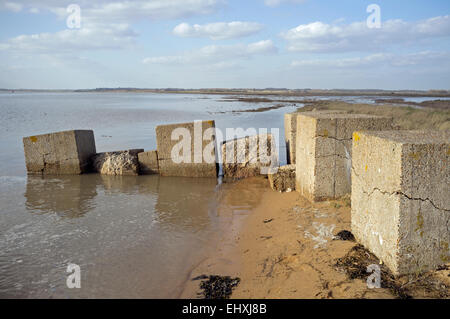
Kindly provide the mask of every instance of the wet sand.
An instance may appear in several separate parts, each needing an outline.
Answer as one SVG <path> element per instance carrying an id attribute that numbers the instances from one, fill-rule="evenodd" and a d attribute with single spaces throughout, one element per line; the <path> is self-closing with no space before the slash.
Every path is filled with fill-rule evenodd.
<path id="1" fill-rule="evenodd" d="M 308 299 L 323 298 L 329 299 L 338 298 L 397 298 L 401 297 L 430 298 L 449 298 L 450 276 L 449 268 L 423 274 L 418 277 L 410 276 L 396 279 L 395 287 L 405 293 L 401 296 L 391 287 L 376 289 L 368 289 L 365 278 L 350 279 L 344 268 L 336 266 L 338 260 L 351 253 L 353 248 L 358 246 L 356 242 L 336 239 L 334 235 L 343 230 L 350 230 L 350 204 L 348 199 L 318 203 L 311 203 L 296 192 L 286 193 L 279 193 L 270 189 L 267 180 L 261 177 L 236 182 L 233 189 L 226 195 L 228 201 L 238 198 L 240 192 L 245 189 L 259 188 L 261 192 L 254 195 L 255 200 L 260 200 L 258 205 L 250 213 L 233 218 L 229 232 L 220 242 L 214 254 L 205 260 L 193 270 L 180 298 L 196 298 L 199 291 L 199 282 L 191 279 L 201 275 L 217 275 L 238 277 L 242 280 L 232 294 L 232 298 L 304 298 Z"/>

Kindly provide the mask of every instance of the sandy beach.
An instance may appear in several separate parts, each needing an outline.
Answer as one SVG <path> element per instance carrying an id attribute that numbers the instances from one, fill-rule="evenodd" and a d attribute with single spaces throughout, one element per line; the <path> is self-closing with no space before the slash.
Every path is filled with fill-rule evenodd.
<path id="1" fill-rule="evenodd" d="M 336 235 L 341 231 L 350 229 L 350 207 L 347 197 L 337 201 L 329 201 L 318 203 L 311 203 L 295 192 L 287 193 L 279 193 L 271 190 L 266 179 L 262 177 L 237 182 L 224 200 L 232 200 L 244 189 L 260 189 L 259 193 L 255 194 L 255 200 L 260 199 L 259 205 L 247 215 L 234 217 L 229 231 L 219 244 L 215 253 L 193 270 L 181 298 L 198 298 L 199 281 L 193 279 L 202 275 L 220 275 L 240 278 L 240 283 L 233 293 L 232 298 L 240 299 L 271 298 L 279 299 L 293 298 L 320 299 L 377 298 L 449 298 L 450 274 L 449 267 L 417 276 L 403 276 L 392 281 L 388 270 L 382 266 L 383 276 L 388 281 L 379 289 L 369 289 L 365 278 L 371 274 L 363 274 L 363 278 L 350 278 L 348 269 L 336 265 L 360 247 L 356 242 L 338 239 Z M 366 259 L 371 260 L 373 255 Z"/>

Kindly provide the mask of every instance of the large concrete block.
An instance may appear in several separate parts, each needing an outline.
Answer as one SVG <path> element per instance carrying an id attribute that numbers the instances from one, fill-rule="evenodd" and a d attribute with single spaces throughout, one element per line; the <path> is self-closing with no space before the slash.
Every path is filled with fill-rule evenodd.
<path id="1" fill-rule="evenodd" d="M 157 151 L 148 151 L 146 152 L 142 152 L 138 154 L 138 159 L 140 171 L 140 174 L 146 175 L 159 174 L 159 170 L 158 157 Z"/>
<path id="2" fill-rule="evenodd" d="M 143 149 L 134 149 L 132 150 L 120 151 L 100 153 L 95 155 L 93 158 L 93 166 L 95 171 L 103 175 L 128 175 L 132 176 L 139 175 L 139 171 L 138 154 L 143 152 Z"/>
<path id="3" fill-rule="evenodd" d="M 295 190 L 295 172 L 296 168 L 294 164 L 282 166 L 273 171 L 269 171 L 268 177 L 271 188 L 276 191 L 283 192 L 289 192 Z"/>
<path id="4" fill-rule="evenodd" d="M 272 134 L 261 134 L 253 136 L 247 137 L 227 141 L 222 144 L 222 153 L 223 173 L 225 178 L 234 180 L 244 178 L 261 175 L 268 175 L 270 168 L 279 168 L 278 157 L 275 141 Z"/>
<path id="5" fill-rule="evenodd" d="M 73 130 L 26 137 L 23 138 L 26 166 L 28 173 L 35 174 L 73 174 L 75 175 L 84 173 L 89 171 L 91 167 L 91 158 L 96 152 L 94 134 L 92 130 Z"/>
<path id="6" fill-rule="evenodd" d="M 358 130 L 388 130 L 393 128 L 392 118 L 382 117 L 362 114 L 322 113 L 299 114 L 297 118 L 296 163 L 296 190 L 312 201 L 318 201 L 338 198 L 351 192 L 352 139 L 352 132 Z"/>
<path id="7" fill-rule="evenodd" d="M 302 112 L 296 112 L 288 113 L 284 115 L 285 140 L 287 156 L 287 164 L 295 164 L 296 162 L 295 157 L 296 159 L 296 143 L 297 121 L 297 116 L 300 114 L 304 115 L 313 114 L 322 114 L 320 113 L 329 114 L 335 114 L 344 113 L 347 111 L 337 110 L 314 110 L 316 111 Z"/>
<path id="8" fill-rule="evenodd" d="M 352 199 L 351 215 L 352 231 L 358 241 L 380 258 L 395 274 L 418 273 L 450 262 L 449 244 L 450 240 L 450 131 L 439 132 L 435 131 L 388 131 L 384 132 L 355 132 L 353 142 Z"/>
<path id="9" fill-rule="evenodd" d="M 215 125 L 215 121 L 198 121 L 196 122 L 166 125 L 157 126 L 156 130 L 159 171 L 162 176 L 195 177 L 217 177 L 218 168 L 216 154 L 216 146 Z"/>

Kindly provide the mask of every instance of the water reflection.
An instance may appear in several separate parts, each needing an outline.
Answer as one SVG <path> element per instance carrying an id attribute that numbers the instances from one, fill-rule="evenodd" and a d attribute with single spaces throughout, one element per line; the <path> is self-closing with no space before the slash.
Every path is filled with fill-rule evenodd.
<path id="1" fill-rule="evenodd" d="M 97 195 L 96 184 L 93 180 L 93 176 L 67 176 L 49 177 L 28 175 L 27 180 L 25 196 L 26 200 L 25 205 L 30 212 L 37 213 L 45 213 L 52 212 L 61 217 L 70 218 L 77 218 L 82 216 L 88 212 L 92 207 L 92 200 Z"/>
<path id="2" fill-rule="evenodd" d="M 153 176 L 104 176 L 94 174 L 77 176 L 28 176 L 26 180 L 12 181 L 3 184 L 12 194 L 0 217 L 0 297 L 37 298 L 155 298 L 176 296 L 188 273 L 213 247 L 222 222 L 216 215 L 218 193 L 215 179 L 199 179 Z M 84 277 L 81 290 L 68 290 L 65 283 L 67 263 L 75 263 L 81 266 Z"/>
<path id="3" fill-rule="evenodd" d="M 158 186 L 158 198 L 155 207 L 155 212 L 161 222 L 168 223 L 172 225 L 183 225 L 183 227 L 192 227 L 195 223 L 195 227 L 200 228 L 206 227 L 209 219 L 215 215 L 215 210 L 217 205 L 215 192 L 217 183 L 217 180 L 213 178 L 201 178 L 197 179 L 173 177 L 161 177 Z"/>
<path id="4" fill-rule="evenodd" d="M 158 192 L 160 177 L 159 175 L 140 176 L 118 176 L 96 175 L 100 177 L 99 178 L 98 185 L 104 189 L 106 193 L 111 194 L 117 193 L 130 194 L 150 194 L 156 196 L 158 195 Z"/>

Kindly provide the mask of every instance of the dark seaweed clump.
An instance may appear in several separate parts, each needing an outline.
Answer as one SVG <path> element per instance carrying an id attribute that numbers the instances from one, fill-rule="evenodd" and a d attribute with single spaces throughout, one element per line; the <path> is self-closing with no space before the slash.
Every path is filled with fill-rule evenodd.
<path id="1" fill-rule="evenodd" d="M 354 236 L 350 231 L 344 230 L 342 231 L 341 231 L 334 237 L 338 240 L 347 241 L 355 241 L 355 237 Z"/>
<path id="2" fill-rule="evenodd" d="M 430 298 L 446 299 L 450 297 L 450 288 L 442 281 L 436 277 L 435 272 L 420 273 L 400 276 L 394 276 L 390 270 L 383 264 L 380 264 L 381 276 L 381 287 L 387 289 L 396 297 L 400 299 L 421 298 L 425 297 Z M 344 271 L 350 279 L 358 279 L 367 280 L 368 276 L 367 267 L 372 264 L 379 264 L 379 259 L 361 245 L 354 246 L 343 258 L 337 259 L 336 266 L 338 270 Z M 444 265 L 435 271 L 449 271 L 448 266 Z"/>
<path id="3" fill-rule="evenodd" d="M 367 267 L 372 264 L 379 264 L 379 259 L 367 250 L 361 245 L 357 245 L 350 250 L 344 257 L 337 260 L 336 266 L 340 269 L 346 272 L 350 279 L 361 279 L 366 280 L 369 275 L 367 272 Z M 380 265 L 381 271 L 381 287 L 389 289 L 393 295 L 401 299 L 409 299 L 412 297 L 396 282 L 395 278 L 390 271 L 385 265 Z"/>
<path id="4" fill-rule="evenodd" d="M 229 299 L 232 294 L 233 289 L 238 286 L 240 282 L 240 278 L 232 278 L 228 276 L 224 276 L 212 275 L 210 276 L 202 275 L 193 279 L 194 280 L 202 280 L 200 284 L 200 288 L 202 291 L 197 295 L 205 299 Z"/>

